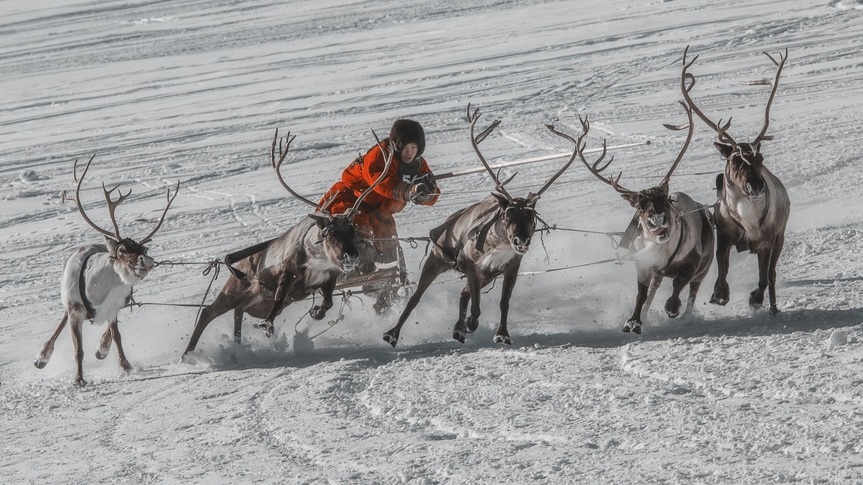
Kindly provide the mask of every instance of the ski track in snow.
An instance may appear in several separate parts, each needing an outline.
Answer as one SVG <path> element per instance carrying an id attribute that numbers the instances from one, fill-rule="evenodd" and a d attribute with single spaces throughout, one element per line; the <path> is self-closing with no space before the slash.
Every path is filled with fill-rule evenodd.
<path id="1" fill-rule="evenodd" d="M 328 1 L 29 2 L 8 0 L 0 4 L 0 240 L 0 434 L 0 483 L 704 483 L 863 483 L 863 274 L 863 206 L 860 202 L 860 114 L 863 110 L 863 12 L 860 0 L 717 2 L 368 1 L 345 4 Z M 614 165 L 629 188 L 647 187 L 664 174 L 684 140 L 661 123 L 680 123 L 679 63 L 686 44 L 699 59 L 690 70 L 699 80 L 691 95 L 712 119 L 734 117 L 731 133 L 739 140 L 751 139 L 760 129 L 768 90 L 738 82 L 773 77 L 774 68 L 762 52 L 791 51 L 771 113 L 766 163 L 788 188 L 793 209 L 779 270 L 779 318 L 747 307 L 747 296 L 758 280 L 754 255 L 733 254 L 730 262 L 731 302 L 725 307 L 707 305 L 716 269 L 704 280 L 694 317 L 669 321 L 661 310 L 671 284 L 664 283 L 638 337 L 619 332 L 635 300 L 634 268 L 609 264 L 519 278 L 510 315 L 511 348 L 493 345 L 499 288 L 484 294 L 481 327 L 462 345 L 449 339 L 461 283 L 433 285 L 412 315 L 395 351 L 379 339 L 397 316 L 376 317 L 368 304 L 354 299 L 344 321 L 311 341 L 327 324 L 299 318 L 307 308 L 300 302 L 284 311 L 268 341 L 245 320 L 243 344 L 231 345 L 229 316 L 209 326 L 189 364 L 179 364 L 197 309 L 146 305 L 119 315 L 126 350 L 135 370 L 127 375 L 118 370 L 114 351 L 104 362 L 92 359 L 102 328 L 84 327 L 86 388 L 74 388 L 71 342 L 63 335 L 47 368 L 36 371 L 31 362 L 60 319 L 59 270 L 75 246 L 99 240 L 60 193 L 73 190 L 72 161 L 96 157 L 81 190 L 82 203 L 95 222 L 109 225 L 99 183 L 134 191 L 117 212 L 121 233 L 139 237 L 163 208 L 166 189 L 180 180 L 181 190 L 149 252 L 163 264 L 135 288 L 138 302 L 197 304 L 208 285 L 204 262 L 275 236 L 305 216 L 309 207 L 285 194 L 268 165 L 273 129 L 298 135 L 283 170 L 295 188 L 311 199 L 323 194 L 350 159 L 401 116 L 420 120 L 428 137 L 427 159 L 438 173 L 478 166 L 468 140 L 467 103 L 483 110 L 481 125 L 504 120 L 481 150 L 494 163 L 569 151 L 543 124 L 577 135 L 579 115 L 591 117 L 588 148 L 651 140 L 651 146 L 616 151 Z M 547 191 L 537 208 L 550 225 L 619 232 L 632 215 L 626 202 L 576 164 Z M 442 199 L 434 208 L 409 208 L 397 218 L 402 236 L 423 236 L 451 212 L 478 200 L 494 188 L 483 174 L 442 180 Z M 603 236 L 553 232 L 531 250 L 521 268 L 534 271 L 607 259 L 615 253 Z M 701 123 L 671 186 L 710 204 L 714 177 L 722 168 L 710 130 Z M 539 188 L 565 159 L 505 170 L 515 196 Z M 405 246 L 409 267 L 417 279 L 423 251 Z M 168 261 L 203 263 L 198 266 L 169 266 Z"/>

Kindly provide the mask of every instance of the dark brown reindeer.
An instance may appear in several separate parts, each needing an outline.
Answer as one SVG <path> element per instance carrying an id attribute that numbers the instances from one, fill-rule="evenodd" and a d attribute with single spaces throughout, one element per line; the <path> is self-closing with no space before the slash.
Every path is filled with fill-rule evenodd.
<path id="1" fill-rule="evenodd" d="M 759 279 L 757 288 L 750 293 L 749 304 L 759 308 L 763 303 L 765 289 L 769 289 L 770 308 L 769 313 L 775 316 L 779 311 L 775 301 L 776 266 L 784 245 L 786 225 L 790 214 L 790 200 L 782 182 L 764 166 L 760 143 L 774 138 L 767 134 L 770 118 L 770 110 L 778 85 L 779 78 L 788 56 L 787 48 L 778 62 L 765 52 L 777 68 L 766 107 L 762 130 L 753 141 L 737 143 L 727 132 L 731 124 L 731 117 L 726 124 L 712 122 L 695 104 L 689 94 L 695 83 L 695 77 L 687 71 L 699 56 L 687 62 L 688 46 L 684 52 L 680 86 L 687 103 L 701 120 L 716 131 L 719 141 L 714 144 L 726 161 L 725 172 L 717 177 L 717 189 L 719 193 L 719 208 L 716 215 L 718 276 L 710 302 L 725 306 L 729 300 L 729 287 L 727 279 L 731 246 L 736 247 L 738 252 L 748 250 L 756 254 L 758 259 Z"/>
<path id="2" fill-rule="evenodd" d="M 575 151 L 568 163 L 550 178 L 537 193 L 529 193 L 526 198 L 512 197 L 504 187 L 509 180 L 501 183 L 481 153 L 478 145 L 501 123 L 498 119 L 477 136 L 474 135 L 476 123 L 480 116 L 479 109 L 471 114 L 468 106 L 471 142 L 478 157 L 496 184 L 496 191 L 482 201 L 453 214 L 440 226 L 429 231 L 433 244 L 431 253 L 423 266 L 416 291 L 410 298 L 395 327 L 384 333 L 383 338 L 394 347 L 398 343 L 401 328 L 431 283 L 441 274 L 452 268 L 466 275 L 468 283 L 461 292 L 458 318 L 453 331 L 453 338 L 464 343 L 467 333 L 477 330 L 480 314 L 480 290 L 499 276 L 504 275 L 500 303 L 501 320 L 494 337 L 494 343 L 511 344 L 507 323 L 510 301 L 523 255 L 528 251 L 534 233 L 537 217 L 535 205 L 545 191 L 573 162 L 576 156 Z M 470 317 L 466 316 L 470 302 Z"/>
<path id="3" fill-rule="evenodd" d="M 194 350 L 202 333 L 211 321 L 230 310 L 234 311 L 234 340 L 240 342 L 243 313 L 265 320 L 262 325 L 269 337 L 273 330 L 273 320 L 292 302 L 304 299 L 319 289 L 324 301 L 309 312 L 313 319 L 322 319 L 333 304 L 333 292 L 339 277 L 352 272 L 361 260 L 355 241 L 354 217 L 362 201 L 379 183 L 380 179 L 362 193 L 352 208 L 343 214 L 333 215 L 328 212 L 328 203 L 318 204 L 298 195 L 283 179 L 280 168 L 289 150 L 293 137 L 285 136 L 286 144 L 279 140 L 279 160 L 275 154 L 278 129 L 271 148 L 272 165 L 282 186 L 297 199 L 316 209 L 279 237 L 256 246 L 253 254 L 240 260 L 214 302 L 202 310 L 183 356 Z M 393 152 L 387 154 L 385 173 L 392 160 Z"/>
<path id="4" fill-rule="evenodd" d="M 664 310 L 671 319 L 679 315 L 681 306 L 680 293 L 688 284 L 689 290 L 685 316 L 691 313 L 701 283 L 709 270 L 713 257 L 714 233 L 707 208 L 681 192 L 669 193 L 669 179 L 680 162 L 690 143 L 693 134 L 692 111 L 681 102 L 688 115 L 688 134 L 685 142 L 672 166 L 657 186 L 639 191 L 628 190 L 618 183 L 623 173 L 606 178 L 600 174 L 609 166 L 613 159 L 600 167 L 601 158 L 591 165 L 582 156 L 581 160 L 587 169 L 599 179 L 612 187 L 636 209 L 637 233 L 635 240 L 637 252 L 633 255 L 636 264 L 638 292 L 634 311 L 623 327 L 623 331 L 640 334 L 642 330 L 641 312 L 648 310 L 656 292 L 664 278 L 672 278 L 672 295 L 666 300 Z M 684 129 L 684 126 L 664 125 L 673 130 Z"/>
<path id="5" fill-rule="evenodd" d="M 104 236 L 105 244 L 79 246 L 65 262 L 61 282 L 61 296 L 65 310 L 60 323 L 50 338 L 42 347 L 34 363 L 39 370 L 45 367 L 53 352 L 55 342 L 68 321 L 71 330 L 76 362 L 76 385 L 86 386 L 82 371 L 83 350 L 81 342 L 82 334 L 82 324 L 85 320 L 108 323 L 108 327 L 102 336 L 96 354 L 97 359 L 104 359 L 108 354 L 112 341 L 116 345 L 120 367 L 127 372 L 132 369 L 125 355 L 117 322 L 117 312 L 130 301 L 133 286 L 144 278 L 155 265 L 155 261 L 148 254 L 145 246 L 160 228 L 168 209 L 179 191 L 179 181 L 173 198 L 168 188 L 166 206 L 155 228 L 139 242 L 121 237 L 115 215 L 115 210 L 131 193 L 131 189 L 125 194 L 119 191 L 117 200 L 112 200 L 111 195 L 118 187 L 108 190 L 102 185 L 114 231 L 110 232 L 97 226 L 86 214 L 80 200 L 80 189 L 95 154 L 88 162 L 81 176 L 77 178 L 77 159 L 73 168 L 76 187 L 74 200 L 81 215 L 87 224 Z"/>

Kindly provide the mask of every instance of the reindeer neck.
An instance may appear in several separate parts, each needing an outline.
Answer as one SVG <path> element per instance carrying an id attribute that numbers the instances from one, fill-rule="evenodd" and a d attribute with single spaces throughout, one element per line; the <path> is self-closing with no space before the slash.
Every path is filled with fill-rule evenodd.
<path id="1" fill-rule="evenodd" d="M 743 194 L 738 194 L 739 200 L 735 200 L 733 196 L 729 195 L 732 187 L 728 181 L 727 175 L 723 181 L 723 186 L 722 204 L 726 207 L 729 217 L 744 233 L 745 238 L 746 230 L 743 223 L 747 219 L 738 212 L 738 203 L 750 204 L 754 209 L 758 204 L 752 202 Z M 764 201 L 764 205 L 761 211 L 758 222 L 758 227 L 762 227 L 769 214 L 771 197 L 770 190 L 771 182 L 770 177 L 764 177 L 764 194 L 762 198 Z"/>
<path id="2" fill-rule="evenodd" d="M 671 266 L 678 254 L 680 250 L 685 239 L 685 225 L 683 222 L 682 218 L 680 218 L 677 223 L 678 233 L 678 240 L 674 250 L 667 260 L 665 265 L 661 271 L 664 271 Z"/>

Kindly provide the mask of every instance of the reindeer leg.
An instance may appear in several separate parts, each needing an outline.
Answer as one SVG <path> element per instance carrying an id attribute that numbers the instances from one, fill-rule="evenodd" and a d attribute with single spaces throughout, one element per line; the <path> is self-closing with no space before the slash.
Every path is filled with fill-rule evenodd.
<path id="1" fill-rule="evenodd" d="M 749 300 L 750 307 L 759 308 L 762 306 L 764 299 L 764 293 L 768 286 L 768 272 L 770 259 L 770 250 L 761 252 L 757 253 L 758 263 L 759 280 L 757 288 L 750 293 Z"/>
<path id="2" fill-rule="evenodd" d="M 729 286 L 727 282 L 727 276 L 729 268 L 729 263 L 730 251 L 732 246 L 731 239 L 728 235 L 717 230 L 716 245 L 717 243 L 716 256 L 718 274 L 713 293 L 710 299 L 710 303 L 721 305 L 726 305 L 730 298 L 730 293 Z"/>
<path id="3" fill-rule="evenodd" d="M 775 289 L 776 279 L 776 267 L 781 253 L 784 246 L 784 232 L 778 236 L 775 244 L 770 254 L 768 273 L 768 284 L 770 304 L 769 312 L 772 317 L 780 313 L 776 303 L 776 293 Z"/>
<path id="4" fill-rule="evenodd" d="M 687 305 L 684 312 L 684 317 L 692 314 L 694 310 L 695 303 L 697 294 L 699 290 L 702 280 L 692 281 L 689 284 L 689 292 L 687 301 Z"/>
<path id="5" fill-rule="evenodd" d="M 275 318 L 286 305 L 285 301 L 295 283 L 299 279 L 299 275 L 292 272 L 285 271 L 280 276 L 271 311 L 262 324 L 257 325 L 258 328 L 263 328 L 267 337 L 271 337 L 274 332 L 274 327 L 273 323 Z"/>
<path id="6" fill-rule="evenodd" d="M 624 325 L 622 330 L 627 333 L 632 332 L 640 335 L 642 331 L 642 325 L 641 316 L 644 305 L 647 299 L 648 289 L 651 276 L 639 275 L 638 282 L 637 281 L 638 290 L 634 312 Z"/>
<path id="7" fill-rule="evenodd" d="M 676 318 L 680 313 L 680 308 L 681 304 L 680 295 L 683 289 L 692 278 L 692 270 L 684 268 L 680 270 L 677 276 L 672 281 L 673 286 L 672 290 L 672 294 L 666 301 L 664 309 L 669 318 Z"/>
<path id="8" fill-rule="evenodd" d="M 54 346 L 56 340 L 66 325 L 69 318 L 69 312 L 64 311 L 63 317 L 51 337 L 43 345 L 34 363 L 36 368 L 41 369 L 45 367 L 50 359 L 51 355 L 53 354 Z"/>
<path id="9" fill-rule="evenodd" d="M 242 324 L 244 311 L 240 308 L 235 308 L 233 317 L 234 329 L 233 335 L 235 344 L 240 344 L 241 340 Z"/>
<path id="10" fill-rule="evenodd" d="M 109 352 L 112 341 L 112 333 L 110 325 L 109 325 L 101 336 L 99 346 L 97 350 L 95 355 L 98 360 L 102 360 L 106 358 Z"/>
<path id="11" fill-rule="evenodd" d="M 185 362 L 185 356 L 194 350 L 203 332 L 211 321 L 232 309 L 237 309 L 240 303 L 239 300 L 225 293 L 219 293 L 214 302 L 203 309 L 193 331 L 188 344 L 180 360 Z M 226 285 L 230 284 L 230 280 Z M 236 278 L 232 276 L 229 278 Z"/>
<path id="12" fill-rule="evenodd" d="M 663 278 L 662 276 L 657 274 L 653 274 L 649 283 L 647 297 L 642 311 L 645 312 L 649 311 L 651 305 L 656 293 L 662 282 Z"/>
<path id="13" fill-rule="evenodd" d="M 407 319 L 420 300 L 425 291 L 438 276 L 450 268 L 441 258 L 432 254 L 424 265 L 417 286 L 415 293 L 409 299 L 395 327 L 391 329 L 383 334 L 383 340 L 388 343 L 393 347 L 395 347 L 399 339 L 400 330 Z"/>
<path id="14" fill-rule="evenodd" d="M 466 338 L 466 334 L 475 331 L 478 326 L 478 321 L 466 318 L 467 308 L 470 301 L 470 289 L 469 285 L 465 285 L 460 294 L 459 305 L 459 317 L 453 329 L 453 339 L 457 340 L 462 343 L 464 343 Z"/>
<path id="15" fill-rule="evenodd" d="M 133 369 L 126 357 L 122 344 L 122 339 L 118 327 L 118 323 L 116 319 L 110 323 L 109 328 L 111 334 L 118 354 L 119 365 L 124 371 L 129 372 Z"/>
<path id="16" fill-rule="evenodd" d="M 117 325 L 117 320 L 115 320 L 107 327 L 111 332 L 111 336 L 114 340 L 114 344 L 117 348 L 117 357 L 120 363 L 120 368 L 127 372 L 132 371 L 132 366 L 126 358 L 126 353 L 123 349 L 123 339 L 120 335 L 120 329 Z"/>
<path id="17" fill-rule="evenodd" d="M 507 328 L 508 313 L 510 305 L 510 300 L 517 278 L 518 265 L 513 265 L 504 272 L 500 306 L 501 319 L 500 324 L 494 338 L 494 343 L 503 343 L 507 345 L 511 345 L 511 340 Z"/>
<path id="18" fill-rule="evenodd" d="M 88 383 L 83 378 L 83 363 L 82 365 L 84 353 L 82 347 L 82 327 L 83 319 L 76 315 L 73 315 L 70 322 L 70 327 L 76 363 L 76 374 L 75 385 L 83 387 Z"/>
<path id="19" fill-rule="evenodd" d="M 324 318 L 327 312 L 333 305 L 333 294 L 336 283 L 336 278 L 332 278 L 325 282 L 320 288 L 322 293 L 323 299 L 321 306 L 316 306 L 309 312 L 313 319 L 320 320 Z"/>

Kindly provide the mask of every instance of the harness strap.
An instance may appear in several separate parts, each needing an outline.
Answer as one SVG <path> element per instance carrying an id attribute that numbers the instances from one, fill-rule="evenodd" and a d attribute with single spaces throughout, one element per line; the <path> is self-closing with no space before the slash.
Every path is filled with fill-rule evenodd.
<path id="1" fill-rule="evenodd" d="M 86 318 L 91 321 L 95 318 L 96 311 L 93 305 L 86 296 L 86 291 L 85 270 L 89 259 L 96 253 L 91 253 L 83 261 L 79 275 L 79 294 L 85 308 L 86 314 Z"/>
<path id="2" fill-rule="evenodd" d="M 231 264 L 239 261 L 262 251 L 268 247 L 276 238 L 272 239 L 244 249 L 227 255 L 225 256 L 224 261 L 230 273 L 240 279 L 245 279 L 247 274 L 233 267 Z"/>
<path id="3" fill-rule="evenodd" d="M 484 246 L 488 233 L 493 225 L 500 219 L 501 214 L 501 210 L 499 208 L 494 216 L 481 228 L 477 236 L 476 249 L 481 252 L 484 252 Z"/>
<path id="4" fill-rule="evenodd" d="M 685 225 L 679 222 L 680 230 L 680 234 L 677 245 L 674 251 L 668 260 L 663 270 L 667 269 L 672 263 L 676 257 L 682 245 L 682 243 L 685 237 Z"/>

